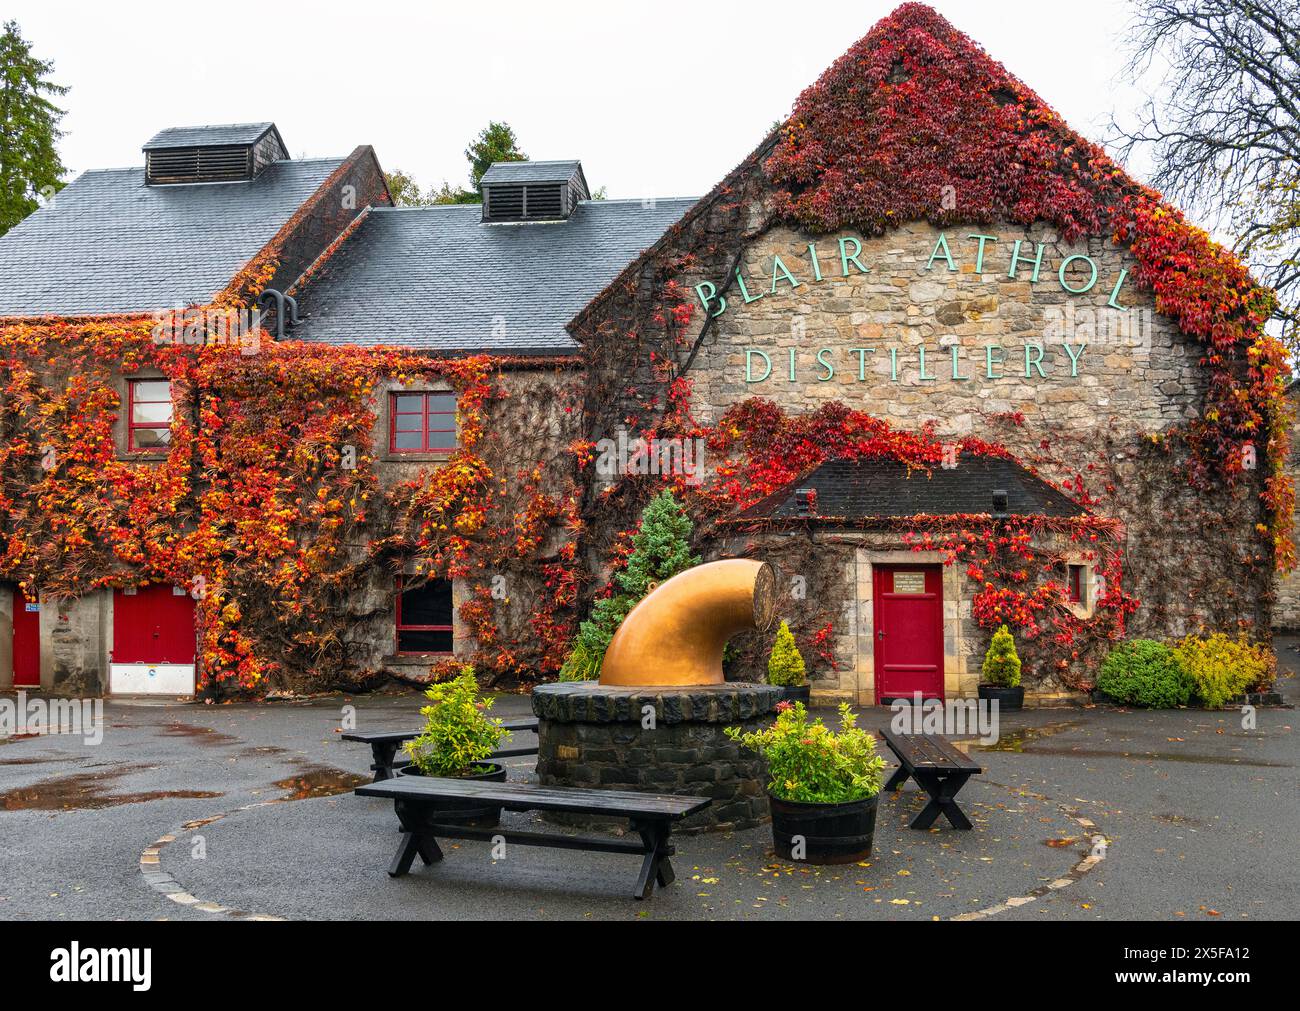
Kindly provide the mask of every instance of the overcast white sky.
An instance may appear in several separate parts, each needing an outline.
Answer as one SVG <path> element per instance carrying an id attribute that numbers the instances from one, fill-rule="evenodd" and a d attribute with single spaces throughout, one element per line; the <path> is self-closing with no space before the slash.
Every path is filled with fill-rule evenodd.
<path id="1" fill-rule="evenodd" d="M 388 0 L 382 3 L 223 0 L 217 4 L 5 0 L 2 18 L 15 18 L 40 57 L 55 60 L 55 80 L 73 88 L 65 100 L 64 162 L 74 171 L 141 164 L 140 146 L 165 126 L 275 120 L 293 156 L 343 155 L 362 142 L 374 145 L 385 169 L 403 168 L 425 183 L 466 183 L 465 145 L 490 118 L 510 122 L 531 158 L 581 158 L 591 187 L 607 186 L 610 198 L 697 195 L 707 191 L 758 142 L 774 120 L 786 116 L 799 92 L 897 4 L 890 1 L 664 0 L 644 3 L 590 0 L 544 3 L 503 0 L 458 4 Z M 933 5 L 1053 105 L 1077 130 L 1098 141 L 1108 112 L 1133 108 L 1137 96 L 1116 81 L 1128 8 L 1124 1 L 937 0 Z"/>

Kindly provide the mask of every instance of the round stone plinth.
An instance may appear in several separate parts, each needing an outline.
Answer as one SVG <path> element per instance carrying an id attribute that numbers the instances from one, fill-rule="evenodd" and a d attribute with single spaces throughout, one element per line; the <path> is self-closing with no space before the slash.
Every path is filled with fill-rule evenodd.
<path id="1" fill-rule="evenodd" d="M 717 831 L 750 828 L 769 819 L 764 760 L 725 737 L 724 728 L 734 725 L 748 731 L 770 724 L 782 691 L 774 686 L 744 683 L 676 688 L 604 687 L 594 682 L 547 684 L 533 690 L 533 711 L 539 719 L 538 779 L 544 785 L 615 789 L 709 797 L 712 805 L 684 822 L 679 831 Z"/>

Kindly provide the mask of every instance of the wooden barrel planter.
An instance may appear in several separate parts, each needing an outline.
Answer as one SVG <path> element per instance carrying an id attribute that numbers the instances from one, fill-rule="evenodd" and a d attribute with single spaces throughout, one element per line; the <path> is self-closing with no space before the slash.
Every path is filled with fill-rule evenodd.
<path id="1" fill-rule="evenodd" d="M 784 686 L 780 686 L 781 694 L 781 701 L 790 702 L 790 703 L 801 702 L 807 707 L 810 702 L 810 685 L 804 684 L 805 685 Z"/>
<path id="2" fill-rule="evenodd" d="M 987 684 L 978 684 L 978 696 L 981 701 L 997 701 L 999 705 L 999 711 L 1008 712 L 1020 711 L 1023 707 L 1024 693 L 1024 686 L 1009 687 Z"/>
<path id="3" fill-rule="evenodd" d="M 403 824 L 424 825 L 438 824 L 487 828 L 497 827 L 500 819 L 501 806 L 461 800 L 434 798 L 403 798 L 396 800 L 397 813 Z M 476 782 L 504 783 L 506 779 L 506 767 L 492 763 L 480 763 L 475 768 L 479 771 L 471 775 L 456 777 Z M 412 763 L 398 770 L 400 776 L 421 776 L 425 775 Z"/>
<path id="4" fill-rule="evenodd" d="M 784 859 L 820 865 L 855 863 L 869 858 L 872 848 L 877 809 L 878 795 L 862 800 L 836 804 L 805 803 L 782 800 L 769 793 L 774 843 L 777 855 Z M 799 838 L 803 840 L 801 855 L 794 853 Z"/>

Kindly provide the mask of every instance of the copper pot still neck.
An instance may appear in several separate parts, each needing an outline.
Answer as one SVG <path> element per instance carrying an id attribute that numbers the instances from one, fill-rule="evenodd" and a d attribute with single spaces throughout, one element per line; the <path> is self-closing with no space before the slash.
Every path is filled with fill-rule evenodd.
<path id="1" fill-rule="evenodd" d="M 730 559 L 700 565 L 674 576 L 647 595 L 626 617 L 606 650 L 600 680 L 601 685 L 623 687 L 671 687 L 724 685 L 722 657 L 725 646 L 736 633 L 753 629 L 768 631 L 774 622 L 776 577 L 770 564 L 752 559 Z"/>

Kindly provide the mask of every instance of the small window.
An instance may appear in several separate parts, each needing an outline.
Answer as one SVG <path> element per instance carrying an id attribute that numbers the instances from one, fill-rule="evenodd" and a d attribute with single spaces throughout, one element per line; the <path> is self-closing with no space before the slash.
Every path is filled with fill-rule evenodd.
<path id="1" fill-rule="evenodd" d="M 421 392 L 417 393 L 395 393 L 391 395 L 390 426 L 390 450 L 394 453 L 423 453 L 448 454 L 455 449 L 457 442 L 456 417 L 457 402 L 455 393 L 443 392 Z"/>
<path id="2" fill-rule="evenodd" d="M 398 654 L 450 654 L 453 650 L 453 617 L 452 584 L 449 580 L 431 580 L 408 590 L 399 580 L 396 618 Z"/>
<path id="3" fill-rule="evenodd" d="M 1068 573 L 1067 582 L 1069 599 L 1071 603 L 1086 605 L 1087 567 L 1083 565 L 1073 565 L 1068 565 Z"/>
<path id="4" fill-rule="evenodd" d="M 169 448 L 173 415 L 170 381 L 154 379 L 128 380 L 128 450 L 133 451 L 162 452 Z"/>

